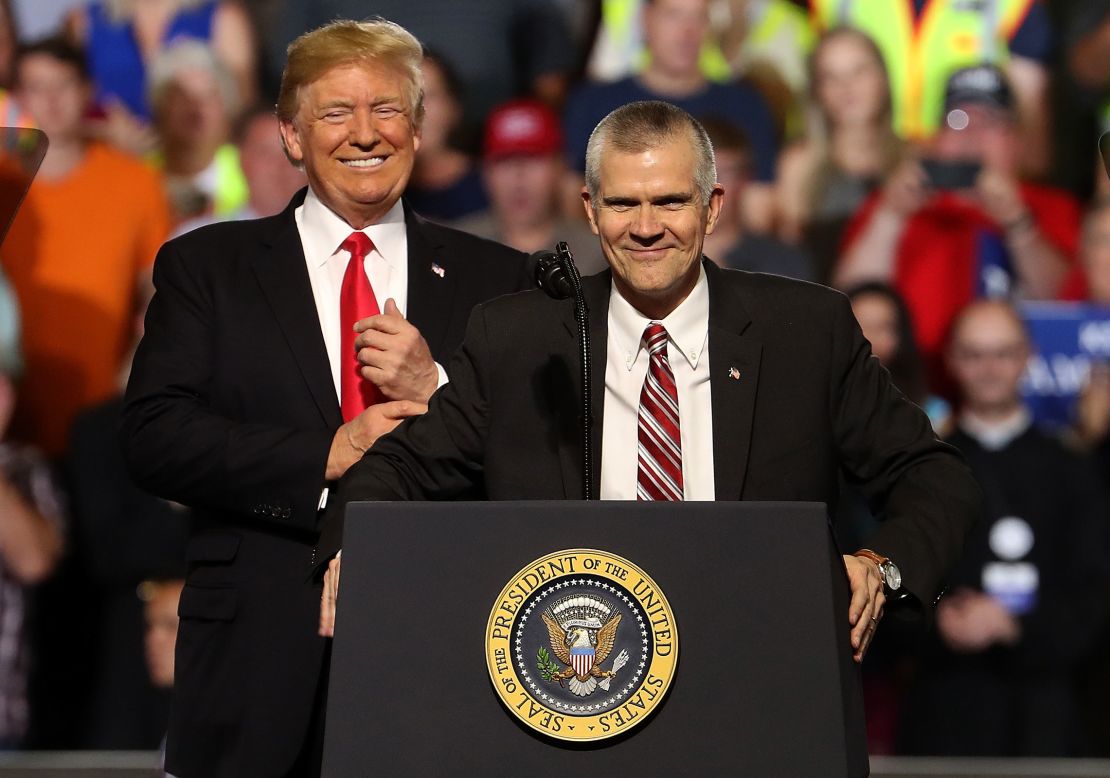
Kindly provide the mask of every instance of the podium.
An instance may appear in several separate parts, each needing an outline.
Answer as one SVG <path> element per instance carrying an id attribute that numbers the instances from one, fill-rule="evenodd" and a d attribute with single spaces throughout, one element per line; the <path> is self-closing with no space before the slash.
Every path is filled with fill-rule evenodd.
<path id="1" fill-rule="evenodd" d="M 369 775 L 492 775 L 565 776 L 573 771 L 601 775 L 711 775 L 819 777 L 867 775 L 868 766 L 858 665 L 852 662 L 848 622 L 849 586 L 820 503 L 465 502 L 461 503 L 356 503 L 348 507 L 343 544 L 343 567 L 330 677 L 322 774 L 335 778 Z M 626 559 L 650 576 L 668 601 L 677 635 L 677 656 L 669 690 L 638 725 L 608 739 L 583 742 L 558 741 L 523 724 L 496 692 L 487 665 L 487 628 L 501 592 L 529 563 L 564 549 L 596 549 Z"/>

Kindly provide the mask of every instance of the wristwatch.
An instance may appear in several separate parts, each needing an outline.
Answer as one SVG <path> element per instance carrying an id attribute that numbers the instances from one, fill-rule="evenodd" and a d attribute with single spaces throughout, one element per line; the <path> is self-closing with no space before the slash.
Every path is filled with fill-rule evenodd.
<path id="1" fill-rule="evenodd" d="M 900 570 L 892 560 L 869 549 L 861 549 L 854 552 L 855 556 L 866 558 L 876 563 L 884 583 L 884 594 L 890 597 L 899 597 L 902 581 Z"/>

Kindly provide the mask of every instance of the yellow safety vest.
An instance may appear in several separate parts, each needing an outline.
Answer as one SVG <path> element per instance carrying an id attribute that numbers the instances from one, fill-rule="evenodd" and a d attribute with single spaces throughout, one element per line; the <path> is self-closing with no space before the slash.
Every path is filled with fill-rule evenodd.
<path id="1" fill-rule="evenodd" d="M 240 166 L 238 148 L 231 144 L 225 144 L 217 150 L 215 158 L 217 169 L 217 186 L 213 208 L 214 213 L 218 216 L 224 216 L 234 213 L 247 204 L 249 197 L 249 187 Z"/>
<path id="2" fill-rule="evenodd" d="M 222 217 L 232 214 L 248 204 L 249 196 L 249 187 L 240 165 L 238 148 L 232 144 L 228 143 L 220 146 L 215 153 L 214 160 L 216 172 L 216 188 L 213 199 L 212 211 L 215 216 Z M 164 167 L 164 160 L 160 152 L 156 151 L 147 156 L 147 161 L 159 171 Z"/>
<path id="3" fill-rule="evenodd" d="M 839 26 L 849 26 L 863 30 L 875 40 L 883 54 L 891 86 L 895 130 L 904 137 L 918 139 L 930 137 L 940 125 L 946 81 L 951 73 L 961 68 L 987 62 L 1003 65 L 1009 59 L 1009 44 L 1034 0 L 928 0 L 919 18 L 915 19 L 911 0 L 810 0 L 814 26 L 820 31 Z"/>

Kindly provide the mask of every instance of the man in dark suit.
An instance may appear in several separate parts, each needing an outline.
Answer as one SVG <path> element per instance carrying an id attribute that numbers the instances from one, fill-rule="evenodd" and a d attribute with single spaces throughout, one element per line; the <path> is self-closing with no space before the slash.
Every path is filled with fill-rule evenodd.
<path id="1" fill-rule="evenodd" d="M 704 130 L 688 114 L 662 102 L 624 105 L 601 122 L 590 140 L 584 201 L 611 271 L 584 280 L 595 346 L 595 430 L 601 465 L 597 489 L 602 499 L 793 500 L 835 502 L 841 468 L 882 508 L 886 520 L 868 548 L 844 557 L 853 592 L 849 616 L 856 659 L 861 661 L 889 596 L 929 607 L 979 510 L 979 490 L 956 452 L 936 439 L 923 412 L 900 395 L 869 350 L 844 295 L 822 287 L 773 276 L 718 269 L 701 255 L 703 239 L 716 227 L 723 191 L 715 179 L 712 150 Z M 577 499 L 582 493 L 578 436 L 577 342 L 572 305 L 530 291 L 479 306 L 472 315 L 464 343 L 452 364 L 452 382 L 433 397 L 429 412 L 385 436 L 341 481 L 339 502 L 330 507 L 320 542 L 323 559 L 338 547 L 344 501 L 447 499 L 478 483 L 492 499 Z M 326 577 L 321 620 L 325 632 L 333 626 L 339 562 L 332 559 Z"/>
<path id="2" fill-rule="evenodd" d="M 181 597 L 176 686 L 168 740 L 167 769 L 177 776 L 303 775 L 317 770 L 328 641 L 315 635 L 321 586 L 311 581 L 320 512 L 329 486 L 383 432 L 423 409 L 431 393 L 446 380 L 442 368 L 461 340 L 468 314 L 474 304 L 527 286 L 523 254 L 425 221 L 400 203 L 418 142 L 422 105 L 419 43 L 389 21 L 335 23 L 306 34 L 292 44 L 277 110 L 289 159 L 304 166 L 310 184 L 278 217 L 209 226 L 165 244 L 153 272 L 156 287 L 126 397 L 122 434 L 130 471 L 144 489 L 194 508 L 195 518 L 187 551 L 189 574 Z"/>

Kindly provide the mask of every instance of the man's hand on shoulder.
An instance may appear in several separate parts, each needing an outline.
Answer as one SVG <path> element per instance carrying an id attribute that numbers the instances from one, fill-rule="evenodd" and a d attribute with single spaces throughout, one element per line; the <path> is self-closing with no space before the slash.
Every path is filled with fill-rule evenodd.
<path id="1" fill-rule="evenodd" d="M 372 405 L 356 417 L 338 428 L 333 438 L 326 468 L 325 479 L 331 481 L 338 479 L 370 448 L 379 437 L 391 431 L 406 418 L 423 414 L 428 409 L 425 403 L 406 400 L 398 400 Z"/>
<path id="2" fill-rule="evenodd" d="M 355 342 L 363 376 L 374 383 L 386 397 L 392 400 L 410 400 L 425 404 L 438 387 L 439 373 L 428 346 L 418 329 L 402 316 L 394 300 L 389 298 L 381 314 L 360 321 L 354 326 L 358 334 Z"/>

